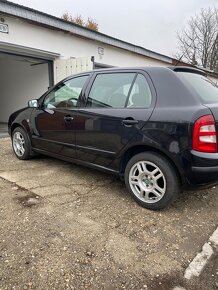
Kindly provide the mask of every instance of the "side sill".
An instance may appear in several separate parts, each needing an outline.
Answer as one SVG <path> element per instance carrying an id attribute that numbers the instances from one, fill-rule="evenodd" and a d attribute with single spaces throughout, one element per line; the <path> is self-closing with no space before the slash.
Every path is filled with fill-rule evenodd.
<path id="1" fill-rule="evenodd" d="M 87 167 L 91 168 L 108 173 L 114 174 L 115 175 L 119 175 L 119 171 L 114 170 L 106 167 L 94 164 L 89 162 L 81 161 L 82 160 L 72 158 L 57 154 L 46 151 L 39 149 L 33 148 L 33 151 L 40 154 L 40 153 L 45 155 L 59 159 L 65 161 L 73 163 Z"/>

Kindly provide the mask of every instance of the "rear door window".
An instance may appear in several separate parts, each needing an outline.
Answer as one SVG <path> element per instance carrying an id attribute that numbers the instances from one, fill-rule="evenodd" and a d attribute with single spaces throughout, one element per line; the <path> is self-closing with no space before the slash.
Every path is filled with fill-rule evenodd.
<path id="1" fill-rule="evenodd" d="M 149 108 L 151 104 L 152 100 L 152 96 L 150 88 L 146 79 L 142 74 L 138 73 L 116 73 L 98 74 L 95 79 L 89 94 L 87 105 L 88 107 L 109 108 L 125 108 L 123 107 L 132 108 Z"/>
<path id="2" fill-rule="evenodd" d="M 107 74 L 98 74 L 95 79 L 93 84 L 89 95 L 88 100 L 87 106 L 91 107 L 106 108 L 123 108 L 125 107 L 130 90 L 132 84 L 136 74 L 134 73 L 109 73 Z"/>
<path id="3" fill-rule="evenodd" d="M 152 96 L 151 91 L 146 79 L 142 74 L 138 74 L 131 91 L 131 94 L 130 94 L 127 106 L 129 108 L 146 108 L 150 107 L 152 99 Z"/>

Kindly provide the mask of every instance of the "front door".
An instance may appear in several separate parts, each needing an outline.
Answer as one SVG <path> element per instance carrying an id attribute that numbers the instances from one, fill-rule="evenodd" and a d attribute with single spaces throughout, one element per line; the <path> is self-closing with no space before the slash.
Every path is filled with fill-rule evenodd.
<path id="1" fill-rule="evenodd" d="M 33 129 L 32 139 L 33 147 L 45 151 L 61 155 L 66 155 L 75 159 L 75 133 L 74 120 L 78 110 L 77 103 L 83 87 L 89 76 L 87 74 L 69 79 L 60 83 L 49 93 L 45 97 L 41 106 L 33 111 L 31 118 L 31 121 Z"/>

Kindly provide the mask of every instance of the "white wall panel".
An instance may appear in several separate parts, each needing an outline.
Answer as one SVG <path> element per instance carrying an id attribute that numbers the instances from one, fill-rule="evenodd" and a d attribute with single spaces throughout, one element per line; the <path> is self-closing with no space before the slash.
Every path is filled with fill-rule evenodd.
<path id="1" fill-rule="evenodd" d="M 70 75 L 86 71 L 92 70 L 93 64 L 90 57 L 82 57 L 84 58 L 66 59 L 57 59 L 55 62 L 55 81 L 57 82 Z"/>

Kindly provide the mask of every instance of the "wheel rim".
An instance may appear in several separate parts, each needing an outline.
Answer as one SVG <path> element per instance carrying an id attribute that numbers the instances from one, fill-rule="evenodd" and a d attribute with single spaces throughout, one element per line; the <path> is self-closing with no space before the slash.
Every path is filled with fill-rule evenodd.
<path id="1" fill-rule="evenodd" d="M 22 157 L 24 155 L 25 151 L 25 146 L 24 148 L 25 142 L 23 135 L 19 132 L 15 132 L 13 136 L 13 148 L 17 156 Z"/>
<path id="2" fill-rule="evenodd" d="M 163 197 L 166 191 L 166 180 L 163 173 L 159 167 L 153 163 L 148 161 L 140 161 L 136 163 L 135 163 L 130 170 L 129 177 L 129 184 L 132 191 L 134 195 L 142 201 L 146 203 L 155 203 L 161 200 Z"/>

